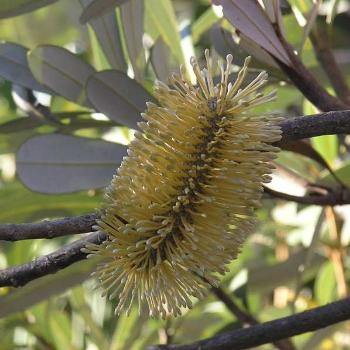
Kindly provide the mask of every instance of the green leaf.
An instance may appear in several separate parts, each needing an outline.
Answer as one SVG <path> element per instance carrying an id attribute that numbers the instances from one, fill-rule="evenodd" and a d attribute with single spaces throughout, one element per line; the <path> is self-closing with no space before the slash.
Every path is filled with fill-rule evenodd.
<path id="1" fill-rule="evenodd" d="M 80 287 L 76 287 L 71 291 L 70 300 L 75 312 L 79 313 L 79 314 L 84 320 L 90 331 L 90 335 L 93 341 L 98 344 L 101 349 L 108 349 L 109 345 L 108 341 L 105 336 L 101 327 L 97 324 L 92 315 L 91 309 L 85 300 L 84 289 Z M 95 292 L 99 294 L 99 291 Z M 103 299 L 101 302 L 105 302 Z"/>
<path id="2" fill-rule="evenodd" d="M 71 320 L 65 312 L 53 310 L 48 314 L 49 318 L 48 320 L 50 328 L 53 341 L 57 350 L 73 350 L 77 348 L 71 344 L 71 335 L 72 329 Z"/>
<path id="3" fill-rule="evenodd" d="M 338 178 L 342 181 L 343 184 L 349 187 L 350 187 L 350 161 L 346 161 L 348 162 L 345 162 L 337 169 L 334 172 Z M 331 174 L 327 173 L 319 179 L 319 182 L 323 184 L 334 184 L 334 178 Z"/>
<path id="4" fill-rule="evenodd" d="M 325 328 L 312 332 L 312 336 L 306 341 L 300 349 L 303 350 L 317 349 L 321 349 L 323 345 L 321 345 L 323 341 L 327 341 L 333 334 L 341 329 L 344 323 L 340 323 L 332 326 L 329 326 Z"/>
<path id="5" fill-rule="evenodd" d="M 155 27 L 162 37 L 165 43 L 168 45 L 179 62 L 184 63 L 184 58 L 180 42 L 180 36 L 178 30 L 175 13 L 172 4 L 170 0 L 146 0 L 146 14 L 148 17 L 148 23 Z"/>
<path id="6" fill-rule="evenodd" d="M 219 20 L 219 19 L 214 12 L 211 6 L 193 23 L 192 28 L 192 39 L 194 44 L 196 44 L 199 40 L 202 34 L 206 32 L 211 26 Z"/>
<path id="7" fill-rule="evenodd" d="M 335 160 L 337 159 L 338 151 L 338 140 L 336 135 L 325 135 L 321 136 L 315 137 L 311 139 L 311 142 L 313 146 L 326 160 L 330 165 L 334 164 Z"/>
<path id="8" fill-rule="evenodd" d="M 34 193 L 23 187 L 19 182 L 12 183 L 0 188 L 0 197 L 7 199 L 0 202 L 0 222 L 4 223 L 8 222 L 10 223 L 29 222 L 42 219 L 49 217 L 54 217 L 71 216 L 90 212 L 101 205 L 101 196 L 89 196 L 87 192 L 65 195 L 47 195 Z"/>
<path id="9" fill-rule="evenodd" d="M 126 64 L 122 48 L 121 38 L 121 34 L 118 29 L 117 20 L 116 15 L 114 10 L 111 11 L 100 17 L 93 20 L 89 23 L 93 29 L 96 36 L 96 39 L 103 51 L 103 52 L 111 66 L 112 67 L 119 70 L 126 71 Z M 80 1 L 86 9 L 93 1 L 89 0 L 80 0 Z M 97 46 L 93 41 L 93 48 Z"/>
<path id="10" fill-rule="evenodd" d="M 145 56 L 143 45 L 144 25 L 144 0 L 130 0 L 120 8 L 121 20 L 123 25 L 124 37 L 128 53 L 128 56 L 133 68 L 134 76 L 136 80 L 140 81 L 144 80 L 145 66 L 146 65 Z"/>
<path id="11" fill-rule="evenodd" d="M 90 260 L 85 260 L 74 264 L 60 271 L 53 275 L 48 275 L 30 282 L 20 289 L 16 289 L 4 296 L 0 297 L 0 318 L 4 317 L 13 313 L 23 311 L 30 307 L 55 295 L 57 295 L 63 292 L 67 289 L 73 286 L 81 283 L 88 278 L 90 274 L 93 270 L 96 264 L 96 260 L 92 259 Z"/>
<path id="12" fill-rule="evenodd" d="M 329 261 L 323 264 L 319 270 L 316 278 L 314 290 L 316 300 L 322 305 L 334 301 L 337 297 L 337 283 L 333 263 Z"/>
<path id="13" fill-rule="evenodd" d="M 131 338 L 133 342 L 133 329 L 136 325 L 139 319 L 139 316 L 137 308 L 133 307 L 130 314 L 127 317 L 126 313 L 121 314 L 118 320 L 118 324 L 113 336 L 111 345 L 109 350 L 121 350 L 130 348 L 126 346 L 128 341 Z"/>
<path id="14" fill-rule="evenodd" d="M 259 291 L 261 293 L 268 292 L 279 286 L 294 285 L 295 282 L 298 275 L 298 268 L 305 262 L 305 258 L 307 254 L 307 250 L 302 250 L 290 256 L 286 261 L 272 265 L 260 264 L 259 267 L 248 269 L 248 288 L 255 293 Z M 318 254 L 314 254 L 309 258 L 309 262 L 307 267 L 303 274 L 303 280 L 305 281 L 311 278 L 317 271 L 320 265 L 324 260 L 324 258 Z"/>
<path id="15" fill-rule="evenodd" d="M 332 165 L 336 159 L 338 154 L 338 140 L 336 135 L 324 135 L 312 138 L 311 139 L 311 143 L 314 148 L 322 155 L 329 165 Z M 319 112 L 318 111 L 317 108 L 312 105 L 308 100 L 304 99 L 303 108 L 304 115 L 311 115 Z"/>
<path id="16" fill-rule="evenodd" d="M 0 18 L 6 18 L 16 16 L 30 12 L 40 8 L 52 4 L 58 0 L 1 0 L 0 9 Z"/>
<path id="17" fill-rule="evenodd" d="M 43 124 L 38 120 L 28 117 L 21 117 L 23 118 L 19 118 L 12 120 L 11 120 L 2 124 L 0 124 L 0 134 L 4 133 L 5 134 L 11 133 L 15 133 L 26 130 L 35 128 Z"/>

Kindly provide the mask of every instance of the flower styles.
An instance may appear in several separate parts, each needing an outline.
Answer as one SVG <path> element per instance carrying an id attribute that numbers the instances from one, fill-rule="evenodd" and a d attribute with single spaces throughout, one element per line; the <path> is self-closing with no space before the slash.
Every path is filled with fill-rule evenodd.
<path id="1" fill-rule="evenodd" d="M 217 285 L 219 279 L 218 275 L 226 272 L 226 264 L 236 257 L 244 240 L 254 225 L 254 210 L 258 205 L 263 190 L 262 183 L 270 181 L 270 176 L 273 166 L 269 163 L 276 155 L 278 149 L 270 144 L 281 139 L 281 131 L 277 123 L 280 119 L 270 115 L 252 115 L 251 108 L 274 99 L 274 93 L 263 95 L 260 90 L 267 80 L 267 75 L 264 71 L 242 89 L 250 58 L 247 58 L 234 83 L 229 82 L 232 65 L 232 55 L 227 56 L 226 65 L 221 65 L 221 81 L 215 85 L 213 81 L 213 65 L 207 49 L 205 53 L 207 67 L 201 71 L 195 57 L 190 60 L 199 85 L 193 86 L 186 76 L 183 68 L 170 78 L 170 87 L 158 81 L 154 92 L 160 106 L 148 102 L 140 127 L 129 147 L 128 152 L 106 192 L 107 201 L 97 228 L 108 235 L 108 240 L 101 245 L 89 245 L 86 250 L 93 256 L 98 255 L 104 258 L 96 272 L 102 286 L 111 298 L 118 296 L 117 314 L 123 309 L 129 310 L 133 302 L 137 300 L 140 307 L 145 303 L 151 316 L 181 315 L 181 307 L 192 307 L 192 297 L 201 298 L 210 284 Z"/>

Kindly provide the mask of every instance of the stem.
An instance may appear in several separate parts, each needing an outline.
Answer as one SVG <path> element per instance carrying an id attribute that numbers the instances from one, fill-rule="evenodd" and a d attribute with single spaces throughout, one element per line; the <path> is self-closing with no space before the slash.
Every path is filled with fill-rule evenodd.
<path id="1" fill-rule="evenodd" d="M 280 145 L 290 141 L 307 138 L 324 135 L 339 134 L 350 134 L 350 110 L 343 110 L 341 111 L 333 111 L 325 113 L 321 113 L 302 117 L 289 118 L 280 123 L 283 134 L 281 141 L 276 145 Z"/>
<path id="2" fill-rule="evenodd" d="M 345 110 L 349 108 L 349 106 L 337 98 L 329 94 L 304 65 L 298 55 L 294 51 L 294 50 L 279 31 L 279 28 L 275 28 L 276 34 L 277 34 L 289 57 L 292 64 L 288 66 L 282 62 L 275 58 L 276 61 L 280 67 L 294 84 L 303 94 L 303 95 L 319 109 L 326 112 L 329 111 Z"/>
<path id="3" fill-rule="evenodd" d="M 317 58 L 328 78 L 334 89 L 336 93 L 339 97 L 345 104 L 350 105 L 350 90 L 347 85 L 345 78 L 340 69 L 336 61 L 330 46 L 330 42 L 329 35 L 327 30 L 328 29 L 321 25 L 318 25 L 316 30 L 310 34 L 310 38 L 314 48 Z"/>
<path id="4" fill-rule="evenodd" d="M 38 223 L 8 224 L 0 224 L 0 240 L 13 241 L 32 239 L 38 239 L 43 238 L 50 239 L 62 236 L 76 234 L 91 232 L 97 218 L 97 214 L 92 213 L 90 214 L 74 217 L 68 217 L 57 220 L 45 220 Z"/>
<path id="5" fill-rule="evenodd" d="M 81 252 L 81 249 L 85 247 L 87 243 L 101 244 L 106 239 L 106 235 L 99 232 L 91 234 L 84 238 L 62 247 L 62 248 L 50 254 L 38 258 L 28 263 L 18 266 L 14 266 L 0 271 L 0 287 L 10 286 L 19 287 L 24 285 L 33 280 L 46 275 L 54 273 L 78 261 L 85 259 L 86 253 Z"/>

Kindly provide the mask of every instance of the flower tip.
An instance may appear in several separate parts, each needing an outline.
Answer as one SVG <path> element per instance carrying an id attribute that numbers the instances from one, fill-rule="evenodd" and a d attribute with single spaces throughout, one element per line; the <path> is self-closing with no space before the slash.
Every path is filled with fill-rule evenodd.
<path id="1" fill-rule="evenodd" d="M 252 56 L 248 56 L 245 58 L 244 65 L 244 66 L 248 66 L 250 63 L 252 58 L 250 57 Z"/>
<path id="2" fill-rule="evenodd" d="M 194 67 L 197 63 L 197 61 L 195 57 L 193 56 L 191 56 L 190 59 L 190 64 Z"/>

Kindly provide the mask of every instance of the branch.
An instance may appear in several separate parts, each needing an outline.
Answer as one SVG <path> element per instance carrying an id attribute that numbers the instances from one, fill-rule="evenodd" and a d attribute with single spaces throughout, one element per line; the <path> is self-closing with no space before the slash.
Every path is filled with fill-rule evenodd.
<path id="1" fill-rule="evenodd" d="M 65 268 L 78 261 L 85 259 L 86 254 L 80 251 L 85 247 L 87 243 L 101 244 L 106 238 L 104 234 L 97 232 L 92 234 L 91 234 L 84 238 L 67 245 L 52 253 L 38 258 L 28 263 L 18 266 L 10 267 L 0 271 L 0 287 L 11 286 L 16 287 L 20 287 L 37 278 L 50 274 L 55 273 L 60 270 Z"/>
<path id="2" fill-rule="evenodd" d="M 97 219 L 97 214 L 90 214 L 74 217 L 68 217 L 57 220 L 45 220 L 38 223 L 10 224 L 0 224 L 0 240 L 13 241 L 44 238 L 49 239 L 67 235 L 86 233 L 92 231 L 92 227 Z"/>
<path id="3" fill-rule="evenodd" d="M 282 131 L 282 140 L 275 145 L 280 145 L 286 142 L 324 135 L 339 134 L 350 134 L 350 110 L 343 110 L 341 111 L 334 111 L 316 114 L 300 117 L 289 118 L 280 123 Z"/>
<path id="4" fill-rule="evenodd" d="M 148 350 L 216 350 L 247 349 L 304 333 L 313 331 L 350 319 L 350 299 L 349 297 L 339 301 L 294 315 L 256 325 L 246 328 L 224 333 L 205 340 L 198 341 L 194 343 L 185 345 L 160 345 L 148 347 Z"/>
<path id="5" fill-rule="evenodd" d="M 327 193 L 324 194 L 310 193 L 304 196 L 297 196 L 289 194 L 282 192 L 276 191 L 264 185 L 264 192 L 274 197 L 303 204 L 315 205 L 324 206 L 330 206 L 350 204 L 350 193 L 349 189 L 342 187 L 338 187 L 327 189 Z"/>

